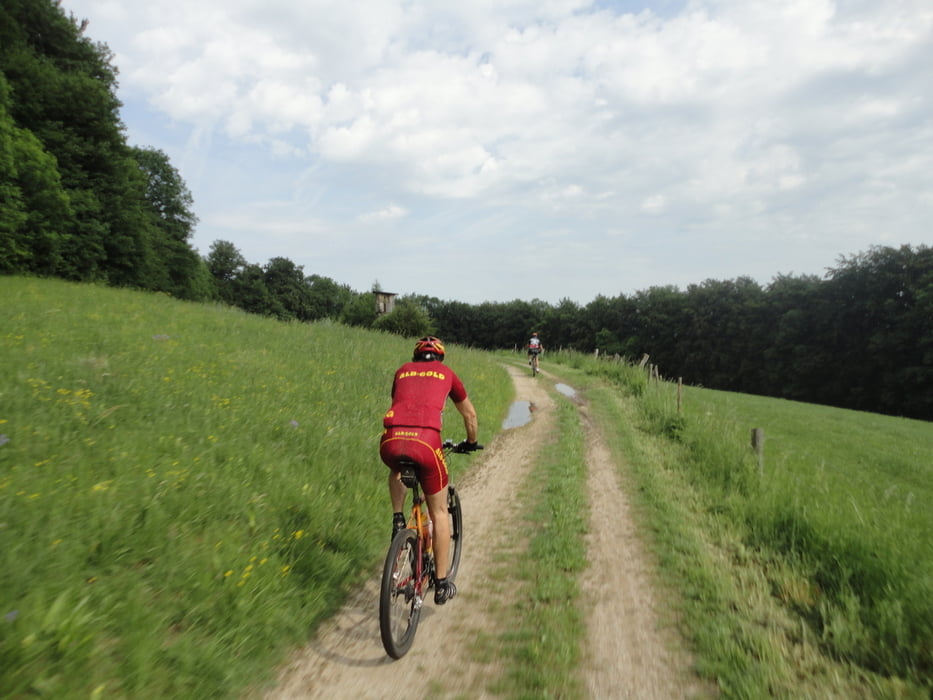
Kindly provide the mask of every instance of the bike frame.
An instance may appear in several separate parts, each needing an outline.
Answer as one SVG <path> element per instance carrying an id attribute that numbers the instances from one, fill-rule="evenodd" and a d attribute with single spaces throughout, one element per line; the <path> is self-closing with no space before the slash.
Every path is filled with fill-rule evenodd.
<path id="1" fill-rule="evenodd" d="M 425 523 L 427 514 L 426 507 L 426 499 L 422 494 L 414 470 L 414 466 L 407 466 L 403 470 L 403 482 L 406 482 L 406 471 L 410 471 L 412 483 L 411 487 L 413 498 L 412 506 L 406 528 L 416 531 L 416 546 L 414 591 L 416 596 L 416 606 L 420 608 L 423 603 L 424 593 L 430 586 L 430 567 L 426 567 L 427 559 L 425 554 L 433 555 L 433 551 Z"/>

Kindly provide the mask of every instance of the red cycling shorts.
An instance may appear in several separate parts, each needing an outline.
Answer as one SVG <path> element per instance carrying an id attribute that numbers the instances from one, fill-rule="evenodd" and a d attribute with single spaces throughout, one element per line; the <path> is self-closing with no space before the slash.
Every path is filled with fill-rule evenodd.
<path id="1" fill-rule="evenodd" d="M 432 429 L 404 427 L 393 427 L 385 430 L 380 441 L 380 457 L 387 466 L 394 471 L 399 471 L 399 461 L 407 459 L 415 463 L 419 481 L 426 495 L 431 495 L 437 493 L 447 486 L 449 481 L 448 472 L 441 444 L 440 432 Z"/>

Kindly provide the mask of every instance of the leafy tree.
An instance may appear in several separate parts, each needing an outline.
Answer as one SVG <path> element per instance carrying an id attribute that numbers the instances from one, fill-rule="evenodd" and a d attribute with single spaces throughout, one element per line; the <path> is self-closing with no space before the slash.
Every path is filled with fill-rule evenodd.
<path id="1" fill-rule="evenodd" d="M 372 328 L 389 332 L 406 337 L 419 337 L 433 333 L 433 325 L 431 319 L 426 310 L 413 299 L 406 298 L 398 300 L 392 312 L 379 317 L 373 323 Z"/>
<path id="2" fill-rule="evenodd" d="M 0 73 L 0 272 L 13 272 L 22 270 L 31 258 L 28 241 L 26 241 L 23 231 L 28 215 L 18 180 L 18 149 L 16 141 L 21 138 L 21 132 L 15 125 L 8 111 L 10 89 L 2 73 Z"/>
<path id="3" fill-rule="evenodd" d="M 246 260 L 237 248 L 230 241 L 215 240 L 212 244 L 205 262 L 208 271 L 214 281 L 219 298 L 226 303 L 236 306 L 235 282 L 248 264 Z"/>
<path id="4" fill-rule="evenodd" d="M 600 351 L 601 355 L 612 355 L 621 354 L 624 348 L 622 343 L 617 334 L 613 331 L 604 327 L 595 333 L 596 348 Z"/>
<path id="5" fill-rule="evenodd" d="M 158 268 L 150 288 L 171 293 L 181 298 L 195 299 L 202 298 L 203 290 L 196 289 L 195 282 L 202 264 L 200 258 L 189 244 L 197 219 L 192 209 L 194 200 L 184 181 L 165 153 L 159 149 L 134 147 L 130 151 L 145 179 L 144 197 L 154 234 L 152 245 L 155 262 Z"/>
<path id="6" fill-rule="evenodd" d="M 876 411 L 927 418 L 933 417 L 933 343 L 930 320 L 933 316 L 933 250 L 921 245 L 915 252 L 909 245 L 898 248 L 874 247 L 864 253 L 840 259 L 837 267 L 829 271 L 826 286 L 828 305 L 834 312 L 825 342 L 833 346 L 832 363 L 827 369 L 832 403 L 856 409 Z"/>
<path id="7" fill-rule="evenodd" d="M 287 318 L 287 313 L 281 302 L 266 286 L 264 270 L 257 264 L 247 264 L 238 274 L 232 283 L 234 303 L 238 307 L 248 312 L 280 318 Z"/>
<path id="8" fill-rule="evenodd" d="M 37 139 L 29 131 L 17 130 L 18 136 L 12 144 L 17 167 L 16 177 L 26 214 L 19 231 L 19 250 L 26 255 L 15 263 L 20 271 L 43 275 L 53 275 L 62 265 L 62 236 L 60 232 L 73 227 L 74 217 L 69 198 L 62 186 L 54 158 L 43 150 Z"/>
<path id="9" fill-rule="evenodd" d="M 338 319 L 343 309 L 353 298 L 353 293 L 347 285 L 339 285 L 331 278 L 313 274 L 308 277 L 306 281 L 310 285 L 309 300 L 310 319 L 315 320 L 327 318 Z"/>
<path id="10" fill-rule="evenodd" d="M 102 45 L 95 45 L 83 37 L 74 21 L 66 17 L 58 5 L 46 0 L 9 0 L 4 6 L 0 47 L 0 66 L 13 88 L 14 99 L 11 114 L 19 127 L 31 132 L 56 161 L 63 186 L 68 193 L 75 216 L 75 225 L 62 231 L 62 264 L 57 274 L 77 279 L 113 278 L 123 280 L 128 279 L 125 254 L 138 262 L 147 260 L 147 256 L 140 257 L 139 232 L 121 229 L 120 236 L 137 235 L 129 250 L 121 250 L 122 240 L 108 240 L 112 224 L 124 219 L 118 204 L 128 185 L 125 142 L 118 116 L 119 103 L 115 96 L 116 70 L 110 65 L 110 52 Z"/>
<path id="11" fill-rule="evenodd" d="M 624 297 L 611 298 L 598 294 L 582 311 L 582 320 L 593 340 L 591 343 L 585 343 L 578 349 L 588 352 L 598 349 L 602 355 L 622 354 L 624 349 L 621 337 L 628 325 L 624 313 Z"/>
<path id="12" fill-rule="evenodd" d="M 745 276 L 733 280 L 721 281 L 707 280 L 700 285 L 688 286 L 684 299 L 681 327 L 677 329 L 680 349 L 676 362 L 676 370 L 680 375 L 692 377 L 694 381 L 724 389 L 739 390 L 758 385 L 756 373 L 761 366 L 764 349 L 761 343 L 764 330 L 759 322 L 764 292 L 756 282 Z"/>
<path id="13" fill-rule="evenodd" d="M 376 319 L 376 305 L 375 294 L 369 292 L 367 293 L 357 294 L 343 309 L 341 313 L 341 321 L 349 325 L 368 328 L 372 326 Z"/>
<path id="14" fill-rule="evenodd" d="M 446 342 L 483 347 L 476 342 L 475 338 L 480 325 L 477 308 L 462 302 L 450 301 L 442 301 L 435 299 L 426 300 L 422 298 L 421 303 L 428 311 L 435 324 L 435 333 Z"/>
<path id="15" fill-rule="evenodd" d="M 762 381 L 758 391 L 764 394 L 796 400 L 827 401 L 822 389 L 824 368 L 831 364 L 831 351 L 823 342 L 822 337 L 833 315 L 823 300 L 821 278 L 812 275 L 799 277 L 780 275 L 772 280 L 766 291 L 765 328 L 770 329 L 766 334 L 769 344 L 762 354 Z"/>
<path id="16" fill-rule="evenodd" d="M 271 258 L 264 268 L 264 278 L 265 286 L 276 299 L 282 310 L 278 315 L 284 320 L 291 320 L 295 319 L 303 321 L 311 320 L 310 287 L 305 280 L 302 267 L 297 265 L 289 259 L 280 257 Z"/>
<path id="17" fill-rule="evenodd" d="M 557 306 L 550 309 L 545 316 L 540 330 L 543 341 L 547 347 L 554 349 L 561 347 L 579 349 L 591 347 L 593 340 L 592 335 L 583 321 L 581 308 L 575 301 L 565 298 L 560 300 Z"/>
<path id="18" fill-rule="evenodd" d="M 646 354 L 650 355 L 653 363 L 661 366 L 665 372 L 677 373 L 680 357 L 679 334 L 684 325 L 684 294 L 675 286 L 656 286 L 635 294 L 633 298 L 634 310 L 633 321 L 625 342 L 625 355 L 637 359 Z"/>
<path id="19" fill-rule="evenodd" d="M 493 305 L 495 329 L 490 338 L 490 348 L 507 348 L 522 347 L 532 332 L 541 330 L 542 325 L 540 315 L 532 302 L 514 300 L 508 303 Z"/>

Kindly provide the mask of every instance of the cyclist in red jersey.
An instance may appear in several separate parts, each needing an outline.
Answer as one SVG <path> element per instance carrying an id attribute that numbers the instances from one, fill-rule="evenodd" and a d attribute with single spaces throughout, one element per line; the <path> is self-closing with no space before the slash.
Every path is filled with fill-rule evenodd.
<path id="1" fill-rule="evenodd" d="M 401 481 L 398 464 L 401 459 L 409 459 L 415 462 L 419 481 L 424 491 L 434 530 L 435 575 L 435 604 L 443 604 L 456 594 L 456 586 L 446 580 L 450 547 L 450 536 L 447 506 L 448 473 L 441 442 L 442 412 L 449 396 L 462 417 L 467 436 L 464 450 L 477 449 L 478 420 L 476 412 L 461 381 L 451 369 L 443 364 L 445 350 L 441 340 L 432 336 L 426 336 L 417 341 L 411 362 L 404 364 L 396 371 L 392 389 L 392 405 L 383 418 L 384 430 L 380 443 L 380 457 L 390 469 L 389 489 L 393 510 L 393 536 L 406 526 L 403 511 L 407 488 Z"/>

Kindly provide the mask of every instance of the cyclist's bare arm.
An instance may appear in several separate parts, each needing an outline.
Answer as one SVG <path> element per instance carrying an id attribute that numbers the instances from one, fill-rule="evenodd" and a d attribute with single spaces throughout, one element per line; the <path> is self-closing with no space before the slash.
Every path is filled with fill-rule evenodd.
<path id="1" fill-rule="evenodd" d="M 466 398 L 462 401 L 454 404 L 463 419 L 466 432 L 467 441 L 472 443 L 477 441 L 478 429 L 478 420 L 476 411 L 470 399 Z"/>

